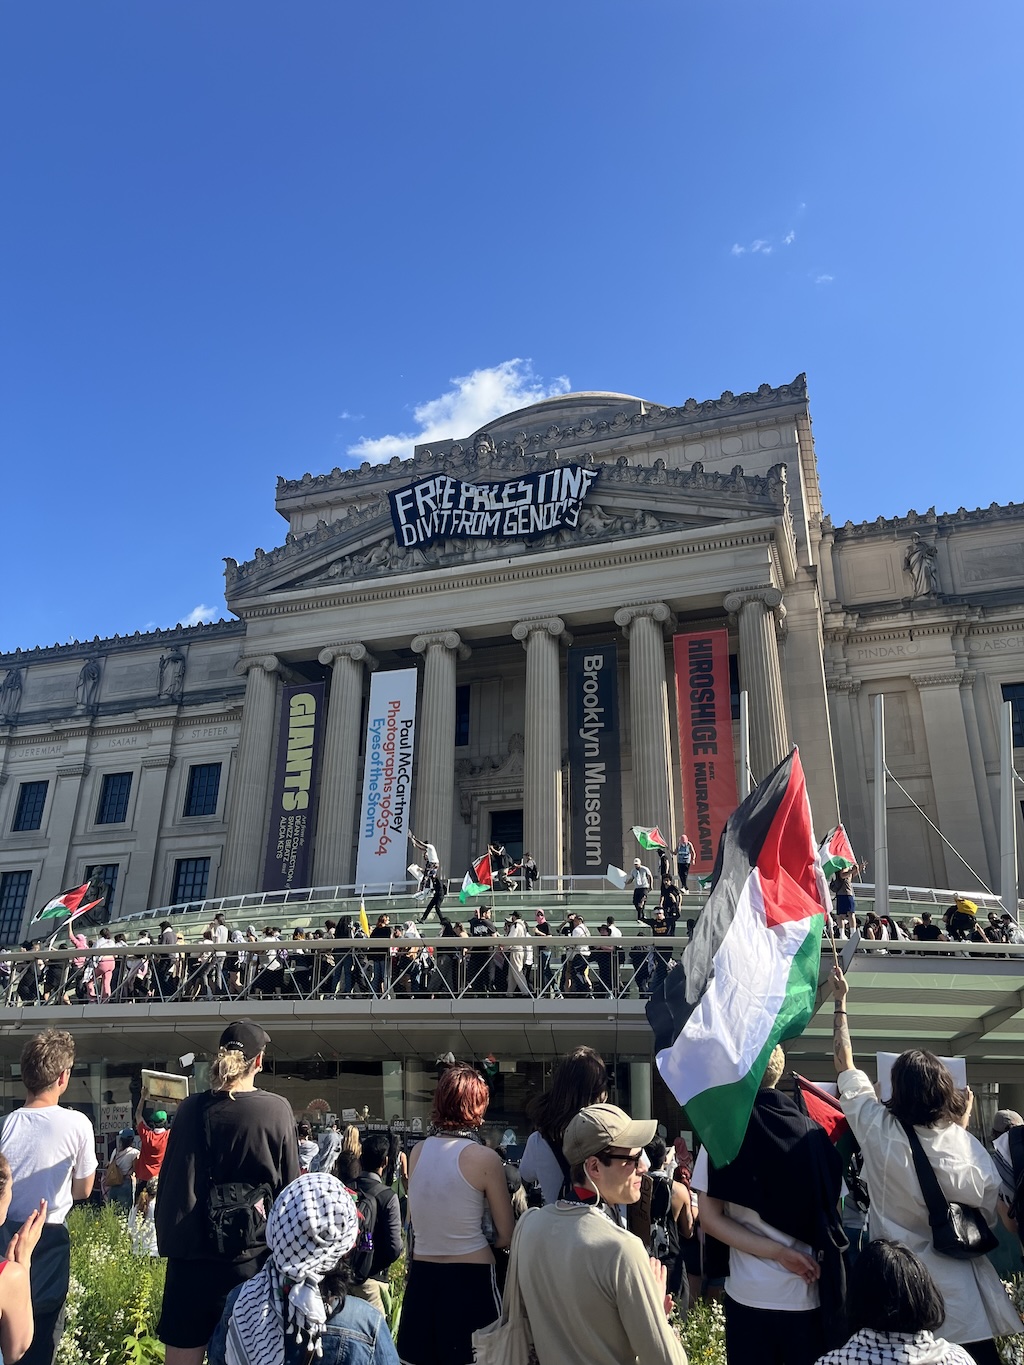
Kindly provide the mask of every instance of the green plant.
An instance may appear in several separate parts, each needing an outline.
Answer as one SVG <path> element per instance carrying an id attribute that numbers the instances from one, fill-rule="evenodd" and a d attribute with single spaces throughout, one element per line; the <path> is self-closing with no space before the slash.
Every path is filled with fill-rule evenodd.
<path id="1" fill-rule="evenodd" d="M 680 1322 L 674 1316 L 673 1320 L 678 1329 L 689 1365 L 726 1365 L 724 1309 L 722 1303 L 717 1300 L 700 1299 L 692 1304 L 684 1321 Z"/>
<path id="2" fill-rule="evenodd" d="M 1003 1365 L 1024 1365 L 1024 1335 L 1012 1335 L 995 1339 L 997 1347 Z M 1018 1314 L 1024 1319 L 1024 1277 L 1016 1275 L 1013 1279 L 1002 1281 Z"/>
<path id="3" fill-rule="evenodd" d="M 161 1365 L 165 1350 L 153 1335 L 163 1294 L 164 1261 L 154 1258 L 133 1255 L 125 1219 L 110 1205 L 100 1211 L 88 1206 L 74 1209 L 67 1220 L 71 1242 L 71 1275 L 67 1306 L 65 1331 L 56 1358 L 56 1365 Z"/>
<path id="4" fill-rule="evenodd" d="M 404 1255 L 393 1263 L 389 1270 L 389 1279 L 390 1301 L 386 1315 L 389 1329 L 393 1339 L 397 1335 L 407 1279 L 407 1263 Z"/>

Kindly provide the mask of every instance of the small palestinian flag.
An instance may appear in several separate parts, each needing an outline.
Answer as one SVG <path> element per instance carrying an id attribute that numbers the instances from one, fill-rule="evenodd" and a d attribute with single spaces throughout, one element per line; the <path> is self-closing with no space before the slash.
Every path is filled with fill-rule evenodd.
<path id="1" fill-rule="evenodd" d="M 831 831 L 821 845 L 819 851 L 823 874 L 827 880 L 837 873 L 857 866 L 857 861 L 844 827 L 840 824 Z"/>
<path id="2" fill-rule="evenodd" d="M 77 887 L 66 890 L 48 902 L 33 918 L 33 923 L 40 920 L 83 913 L 98 904 L 100 900 L 95 900 L 87 905 L 82 905 L 92 883 L 88 882 Z"/>
<path id="3" fill-rule="evenodd" d="M 492 889 L 492 876 L 489 854 L 484 854 L 475 861 L 470 871 L 466 872 L 459 897 L 460 904 L 465 905 L 468 898 L 486 893 Z"/>
<path id="4" fill-rule="evenodd" d="M 682 970 L 673 970 L 646 1009 L 655 1035 L 659 1071 L 718 1168 L 736 1158 L 742 1143 L 755 1095 L 775 1045 L 802 1032 L 814 1011 L 825 909 L 831 903 L 818 860 L 803 771 L 795 748 L 729 817 L 718 852 L 711 892 L 682 959 Z"/>
<path id="5" fill-rule="evenodd" d="M 632 831 L 640 846 L 646 850 L 657 849 L 667 849 L 668 846 L 658 827 L 648 828 L 633 826 Z"/>

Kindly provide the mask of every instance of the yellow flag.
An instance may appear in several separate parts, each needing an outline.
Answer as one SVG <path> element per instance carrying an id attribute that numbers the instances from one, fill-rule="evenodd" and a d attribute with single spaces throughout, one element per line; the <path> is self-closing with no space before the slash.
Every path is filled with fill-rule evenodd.
<path id="1" fill-rule="evenodd" d="M 370 931 L 369 924 L 365 907 L 365 903 L 361 898 L 359 910 L 359 919 L 360 927 L 365 934 L 369 937 Z"/>

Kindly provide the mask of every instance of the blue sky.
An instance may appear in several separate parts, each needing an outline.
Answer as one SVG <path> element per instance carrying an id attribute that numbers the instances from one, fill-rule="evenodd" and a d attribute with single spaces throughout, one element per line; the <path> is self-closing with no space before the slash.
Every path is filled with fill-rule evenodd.
<path id="1" fill-rule="evenodd" d="M 671 404 L 807 374 L 826 506 L 838 520 L 1021 498 L 1014 395 L 1022 373 L 1022 120 L 1019 94 L 1024 12 L 1018 0 L 992 0 L 969 10 L 944 0 L 616 2 L 574 0 L 351 4 L 333 0 L 9 0 L 0 11 L 0 418 L 7 566 L 0 650 L 224 615 L 221 559 L 281 543 L 286 526 L 273 509 L 275 480 L 389 452 L 424 429 L 462 435 L 500 411 L 562 389 L 612 389 Z"/>

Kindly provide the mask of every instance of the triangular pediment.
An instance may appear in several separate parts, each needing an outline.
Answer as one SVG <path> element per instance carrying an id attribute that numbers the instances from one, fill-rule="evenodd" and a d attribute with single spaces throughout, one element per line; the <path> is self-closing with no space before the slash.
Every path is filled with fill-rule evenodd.
<path id="1" fill-rule="evenodd" d="M 253 559 L 241 565 L 226 560 L 228 601 L 307 588 L 337 587 L 353 582 L 530 555 L 689 530 L 788 513 L 785 465 L 776 466 L 763 476 L 746 475 L 738 465 L 728 472 L 708 472 L 700 462 L 685 470 L 670 469 L 660 459 L 652 465 L 639 465 L 622 458 L 614 462 L 596 462 L 589 453 L 572 462 L 598 475 L 579 509 L 578 524 L 532 536 L 448 537 L 410 548 L 398 543 L 386 489 L 378 498 L 298 536 L 289 535 L 284 545 L 268 553 L 258 549 Z M 475 449 L 457 448 L 435 471 L 471 484 L 499 484 L 566 465 L 556 453 L 532 457 L 520 449 L 499 451 L 478 443 Z M 423 466 L 417 465 L 408 482 L 424 478 Z M 400 488 L 404 482 L 400 475 L 391 487 Z"/>

